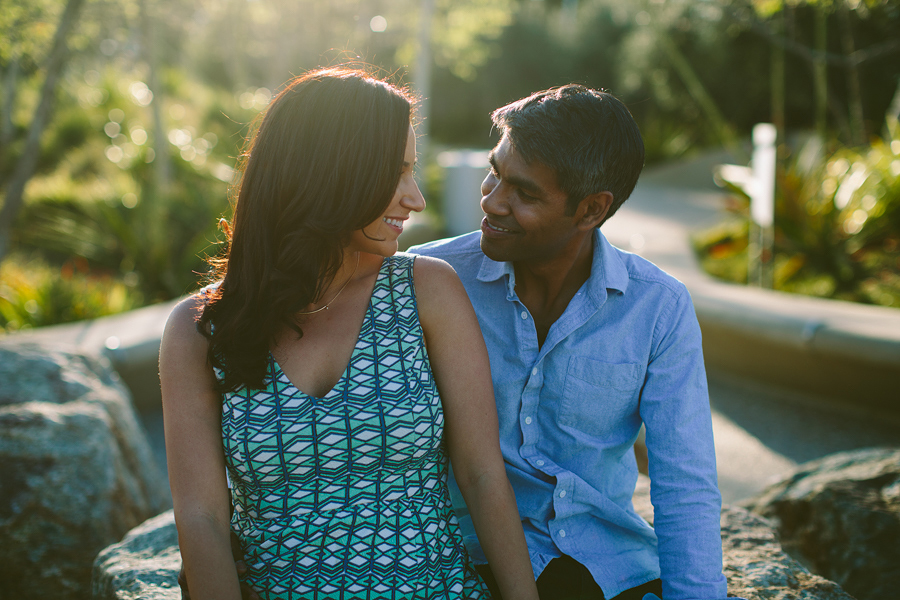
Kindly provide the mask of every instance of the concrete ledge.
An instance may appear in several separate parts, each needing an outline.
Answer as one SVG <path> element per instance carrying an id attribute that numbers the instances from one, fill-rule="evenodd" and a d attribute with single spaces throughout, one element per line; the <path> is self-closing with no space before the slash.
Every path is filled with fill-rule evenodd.
<path id="1" fill-rule="evenodd" d="M 763 380 L 805 393 L 811 393 L 881 411 L 900 414 L 900 310 L 838 301 L 805 297 L 705 280 L 699 275 L 685 281 L 691 293 L 704 336 L 704 350 L 708 368 L 717 368 L 739 375 Z"/>
<path id="2" fill-rule="evenodd" d="M 632 197 L 602 229 L 613 244 L 641 255 L 684 282 L 691 294 L 704 337 L 704 351 L 708 370 L 716 370 L 868 409 L 900 415 L 900 310 L 784 293 L 722 282 L 702 272 L 688 240 L 692 232 L 716 224 L 725 218 L 726 193 L 708 187 L 677 187 L 660 183 L 671 176 L 672 166 L 652 172 L 640 181 Z M 687 181 L 701 180 L 718 155 L 686 165 Z"/>
<path id="3" fill-rule="evenodd" d="M 106 355 L 124 382 L 131 390 L 135 407 L 142 412 L 160 410 L 161 402 L 158 374 L 158 362 L 160 342 L 166 320 L 172 309 L 180 300 L 175 300 L 103 318 L 47 327 L 10 334 L 11 339 L 43 341 Z"/>
<path id="4" fill-rule="evenodd" d="M 796 391 L 839 401 L 860 408 L 900 415 L 900 310 L 796 295 L 719 282 L 701 273 L 675 272 L 690 290 L 701 328 L 707 370 L 717 370 Z"/>
<path id="5" fill-rule="evenodd" d="M 698 271 L 672 267 L 672 272 L 685 282 L 692 296 L 704 338 L 704 351 L 708 369 L 719 369 L 737 375 L 895 415 L 900 414 L 900 310 L 801 296 L 718 282 Z M 142 411 L 158 410 L 160 401 L 158 374 L 158 352 L 165 321 L 177 300 L 109 317 L 12 334 L 14 338 L 43 340 L 106 354 L 132 392 L 136 407 Z"/>
<path id="6" fill-rule="evenodd" d="M 890 308 L 801 296 L 774 291 L 703 280 L 688 281 L 698 313 L 709 325 L 726 326 L 737 332 L 814 354 L 869 362 L 884 366 L 900 367 L 900 310 Z"/>

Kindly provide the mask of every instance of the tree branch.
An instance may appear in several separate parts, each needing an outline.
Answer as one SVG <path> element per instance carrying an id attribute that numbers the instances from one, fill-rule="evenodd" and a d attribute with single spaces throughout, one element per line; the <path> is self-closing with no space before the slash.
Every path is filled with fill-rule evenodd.
<path id="1" fill-rule="evenodd" d="M 830 65 L 840 66 L 845 68 L 856 67 L 865 62 L 879 58 L 900 51 L 900 39 L 888 40 L 863 49 L 858 49 L 848 55 L 844 55 L 820 51 L 813 49 L 774 31 L 767 23 L 758 19 L 751 8 L 736 9 L 728 5 L 720 5 L 725 12 L 735 21 L 768 40 L 772 44 L 782 48 L 813 64 L 820 60 Z"/>
<path id="2" fill-rule="evenodd" d="M 40 152 L 40 139 L 52 113 L 57 82 L 69 55 L 67 51 L 67 39 L 78 20 L 84 0 L 68 0 L 67 4 L 55 33 L 52 49 L 49 55 L 46 70 L 46 77 L 41 90 L 40 102 L 34 113 L 23 151 L 6 191 L 4 204 L 0 210 L 0 263 L 8 252 L 12 226 L 22 205 L 25 186 L 34 173 Z"/>

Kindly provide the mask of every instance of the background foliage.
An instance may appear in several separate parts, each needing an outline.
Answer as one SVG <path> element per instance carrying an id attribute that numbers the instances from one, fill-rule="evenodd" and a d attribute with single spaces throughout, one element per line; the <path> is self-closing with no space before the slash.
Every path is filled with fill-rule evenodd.
<path id="1" fill-rule="evenodd" d="M 422 111 L 431 146 L 423 160 L 428 182 L 439 182 L 433 155 L 445 146 L 489 147 L 493 142 L 487 116 L 492 109 L 539 89 L 575 81 L 614 92 L 628 104 L 644 132 L 649 162 L 676 158 L 710 145 L 735 148 L 756 121 L 774 121 L 782 133 L 816 130 L 821 141 L 816 161 L 801 162 L 799 148 L 781 147 L 786 162 L 779 205 L 784 272 L 804 273 L 814 267 L 829 274 L 828 295 L 880 302 L 894 293 L 879 283 L 897 277 L 897 264 L 872 258 L 893 253 L 897 238 L 895 165 L 897 136 L 885 130 L 886 117 L 900 113 L 900 3 L 896 0 L 638 0 L 329 0 L 3 0 L 0 6 L 0 193 L 8 206 L 18 177 L 26 173 L 22 207 L 0 224 L 9 228 L 8 255 L 0 246 L 0 327 L 11 329 L 95 316 L 177 296 L 195 289 L 205 253 L 216 252 L 216 221 L 228 211 L 228 188 L 247 124 L 288 78 L 315 66 L 357 59 L 377 65 L 403 83 L 430 67 L 428 106 Z M 75 12 L 50 98 L 53 109 L 35 144 L 34 165 L 28 173 L 29 146 L 63 20 Z M 870 174 L 841 210 L 824 208 L 860 167 Z M 419 45 L 423 23 L 429 32 L 427 48 Z"/>

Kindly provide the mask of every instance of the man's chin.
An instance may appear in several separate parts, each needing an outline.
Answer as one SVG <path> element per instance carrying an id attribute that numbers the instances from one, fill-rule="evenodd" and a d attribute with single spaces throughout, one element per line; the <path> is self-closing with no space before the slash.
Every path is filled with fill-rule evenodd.
<path id="1" fill-rule="evenodd" d="M 497 262 L 505 262 L 514 260 L 510 253 L 502 248 L 498 247 L 499 245 L 496 241 L 488 238 L 482 233 L 480 240 L 480 247 L 484 255 Z"/>

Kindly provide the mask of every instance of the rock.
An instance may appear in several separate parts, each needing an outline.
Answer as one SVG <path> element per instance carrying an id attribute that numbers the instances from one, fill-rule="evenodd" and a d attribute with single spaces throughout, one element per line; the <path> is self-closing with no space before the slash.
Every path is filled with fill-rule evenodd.
<path id="1" fill-rule="evenodd" d="M 182 562 L 178 547 L 173 511 L 169 510 L 146 522 L 129 532 L 122 541 L 103 550 L 95 560 L 92 583 L 92 597 L 97 600 L 180 600 L 181 596 L 177 578 Z"/>
<path id="2" fill-rule="evenodd" d="M 13 342 L 7 339 L 0 342 L 0 540 L 0 596 L 22 599 L 45 598 L 60 600 L 87 598 L 90 592 L 91 566 L 98 551 L 119 540 L 128 530 L 171 505 L 166 484 L 132 408 L 130 396 L 104 358 L 83 353 L 62 351 L 59 347 Z"/>
<path id="3" fill-rule="evenodd" d="M 900 587 L 900 464 L 900 448 L 876 448 L 835 454 L 800 466 L 792 475 L 765 490 L 746 505 L 754 511 L 769 518 L 775 523 L 785 549 L 813 571 L 836 582 L 860 600 L 881 600 L 894 597 Z"/>
<path id="4" fill-rule="evenodd" d="M 721 516 L 723 548 L 723 567 L 728 583 L 728 595 L 755 600 L 854 600 L 839 585 L 820 576 L 812 574 L 798 562 L 785 553 L 779 543 L 772 523 L 739 507 L 725 507 Z"/>
<path id="5" fill-rule="evenodd" d="M 771 522 L 740 507 L 725 507 L 721 516 L 724 559 L 724 571 L 728 581 L 729 596 L 743 597 L 749 600 L 855 600 L 835 583 L 813 574 L 782 550 Z M 177 600 L 181 597 L 176 578 L 181 565 L 173 512 L 168 511 L 134 529 L 120 543 L 103 550 L 94 564 L 93 600 Z M 646 519 L 652 523 L 652 506 L 649 500 L 649 478 L 640 476 L 634 497 L 635 509 Z"/>
<path id="6" fill-rule="evenodd" d="M 745 598 L 749 600 L 854 600 L 838 585 L 812 573 L 782 550 L 772 523 L 739 507 L 725 506 L 721 516 L 721 526 L 723 549 L 723 566 L 727 581 L 729 596 Z M 653 522 L 653 509 L 650 499 L 650 479 L 642 475 L 638 479 L 633 500 L 635 511 L 649 522 Z"/>

